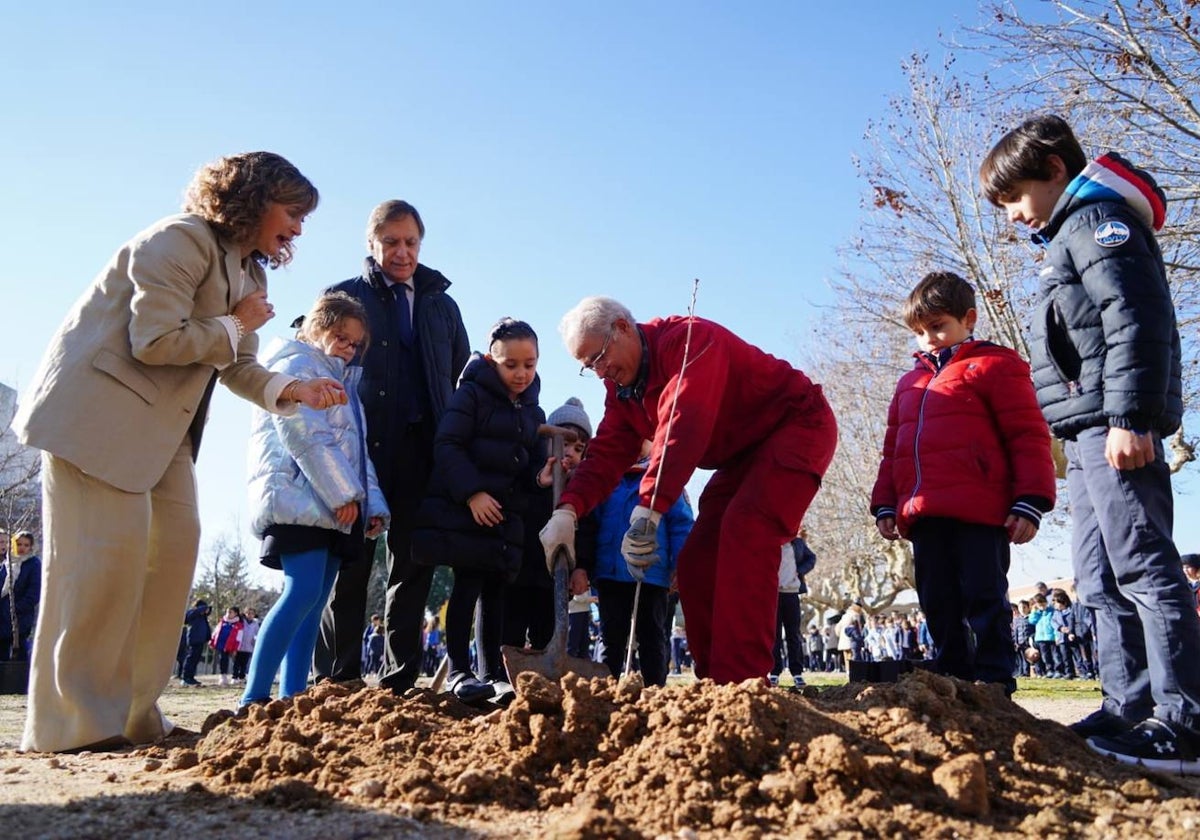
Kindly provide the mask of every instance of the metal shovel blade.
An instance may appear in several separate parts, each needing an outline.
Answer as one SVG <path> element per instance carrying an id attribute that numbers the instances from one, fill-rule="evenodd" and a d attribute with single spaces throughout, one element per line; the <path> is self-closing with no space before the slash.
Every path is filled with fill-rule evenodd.
<path id="1" fill-rule="evenodd" d="M 585 678 L 609 678 L 611 673 L 606 665 L 585 658 L 568 655 L 567 648 L 568 627 L 568 559 L 561 548 L 555 555 L 554 577 L 555 622 L 553 636 L 545 650 L 530 650 L 514 646 L 502 646 L 501 652 L 511 685 L 518 686 L 518 674 L 525 672 L 536 673 L 556 683 L 567 673 L 574 673 Z"/>

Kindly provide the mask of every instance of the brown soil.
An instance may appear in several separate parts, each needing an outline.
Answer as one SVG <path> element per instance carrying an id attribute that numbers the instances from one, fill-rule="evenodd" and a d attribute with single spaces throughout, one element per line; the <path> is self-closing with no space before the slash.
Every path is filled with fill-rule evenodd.
<path id="1" fill-rule="evenodd" d="M 35 805 L 0 808 L 0 822 L 41 836 L 102 837 L 119 824 L 123 837 L 158 836 L 240 820 L 261 835 L 334 838 L 362 836 L 608 838 L 673 837 L 844 837 L 875 836 L 1152 837 L 1195 836 L 1200 824 L 1200 782 L 1140 773 L 1098 757 L 1060 723 L 1037 719 L 994 689 L 916 672 L 896 684 L 854 685 L 798 694 L 755 683 L 719 687 L 706 682 L 644 690 L 637 681 L 584 681 L 569 675 L 558 685 L 523 674 L 517 700 L 507 709 L 480 714 L 447 695 L 416 689 L 403 698 L 360 685 L 321 685 L 294 699 L 210 716 L 202 738 L 173 738 L 163 745 L 112 756 L 22 756 L 0 753 L 0 782 L 19 785 L 34 763 L 59 773 L 58 784 L 102 775 L 120 796 L 76 799 L 64 810 Z"/>

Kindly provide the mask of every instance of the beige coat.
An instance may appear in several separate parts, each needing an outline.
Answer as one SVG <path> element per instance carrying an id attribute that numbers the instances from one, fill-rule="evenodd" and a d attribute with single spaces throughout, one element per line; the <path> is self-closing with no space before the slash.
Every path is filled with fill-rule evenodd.
<path id="1" fill-rule="evenodd" d="M 22 442 L 70 461 L 86 473 L 129 493 L 148 492 L 163 474 L 193 423 L 193 455 L 198 446 L 214 373 L 233 392 L 273 412 L 281 413 L 273 402 L 279 391 L 271 373 L 256 362 L 258 336 L 248 332 L 240 342 L 235 359 L 228 330 L 219 316 L 229 315 L 240 298 L 266 286 L 265 271 L 251 259 L 242 264 L 237 246 L 216 234 L 203 217 L 181 214 L 161 220 L 126 243 L 72 308 L 50 345 L 12 426 Z"/>

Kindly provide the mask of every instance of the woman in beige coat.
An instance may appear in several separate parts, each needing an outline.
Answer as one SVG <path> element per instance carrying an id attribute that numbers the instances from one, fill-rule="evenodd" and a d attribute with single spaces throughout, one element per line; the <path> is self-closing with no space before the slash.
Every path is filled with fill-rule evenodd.
<path id="1" fill-rule="evenodd" d="M 340 383 L 324 379 L 305 381 L 271 373 L 256 362 L 257 330 L 275 314 L 267 297 L 265 268 L 287 264 L 305 218 L 317 205 L 318 191 L 295 167 L 276 154 L 257 152 L 225 157 L 200 169 L 188 189 L 183 214 L 161 220 L 126 242 L 74 305 L 50 345 L 12 426 L 24 443 L 43 450 L 44 587 L 32 658 L 24 750 L 46 751 L 113 748 L 158 740 L 174 729 L 156 703 L 170 676 L 181 618 L 193 576 L 199 539 L 194 462 L 215 381 L 269 411 L 290 414 L 298 401 L 317 409 L 346 401 Z"/>

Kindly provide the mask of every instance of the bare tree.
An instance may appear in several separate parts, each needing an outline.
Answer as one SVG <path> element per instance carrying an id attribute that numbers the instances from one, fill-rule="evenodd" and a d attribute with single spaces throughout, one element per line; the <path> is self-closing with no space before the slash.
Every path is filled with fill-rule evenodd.
<path id="1" fill-rule="evenodd" d="M 822 487 L 805 518 L 809 543 L 818 557 L 817 568 L 806 578 L 809 590 L 803 601 L 819 616 L 826 612 L 840 612 L 857 600 L 873 611 L 890 606 L 905 592 L 914 588 L 911 546 L 906 541 L 888 542 L 878 535 L 869 513 L 869 499 L 879 464 L 888 407 L 895 384 L 906 368 L 902 345 L 907 337 L 896 330 L 876 332 L 869 341 L 859 341 L 860 333 L 839 323 L 840 316 L 855 314 L 840 311 L 829 313 L 833 323 L 823 324 L 820 353 L 811 353 L 802 365 L 821 385 L 839 420 L 839 442 L 836 454 L 822 482 Z"/>
<path id="2" fill-rule="evenodd" d="M 866 187 L 859 233 L 843 250 L 845 271 L 831 283 L 839 301 L 828 315 L 821 348 L 804 366 L 820 379 L 839 419 L 840 448 L 807 519 L 815 551 L 834 562 L 818 566 L 807 600 L 819 608 L 840 611 L 857 599 L 871 612 L 889 606 L 914 585 L 911 545 L 905 541 L 886 542 L 876 532 L 867 508 L 880 459 L 888 407 L 897 381 L 911 366 L 914 347 L 910 331 L 900 320 L 901 303 L 918 280 L 932 270 L 950 270 L 966 276 L 976 287 L 981 318 L 976 334 L 1026 352 L 1021 314 L 1032 297 L 1031 247 L 1021 250 L 1017 236 L 979 195 L 977 169 L 999 118 L 980 108 L 976 89 L 952 75 L 953 56 L 934 66 L 922 55 L 915 55 L 901 65 L 908 87 L 890 101 L 888 117 L 870 122 L 856 167 Z"/>
<path id="3" fill-rule="evenodd" d="M 0 383 L 0 530 L 12 534 L 24 529 L 38 534 L 41 529 L 40 456 L 37 451 L 20 443 L 10 427 L 17 408 L 17 393 L 11 388 Z"/>
<path id="4" fill-rule="evenodd" d="M 201 566 L 191 595 L 191 599 L 201 598 L 214 607 L 219 616 L 230 606 L 237 606 L 243 610 L 253 607 L 262 617 L 278 597 L 278 593 L 252 584 L 249 575 L 249 562 L 241 543 L 229 534 L 223 533 L 215 538 L 209 548 L 209 555 L 201 560 Z"/>

